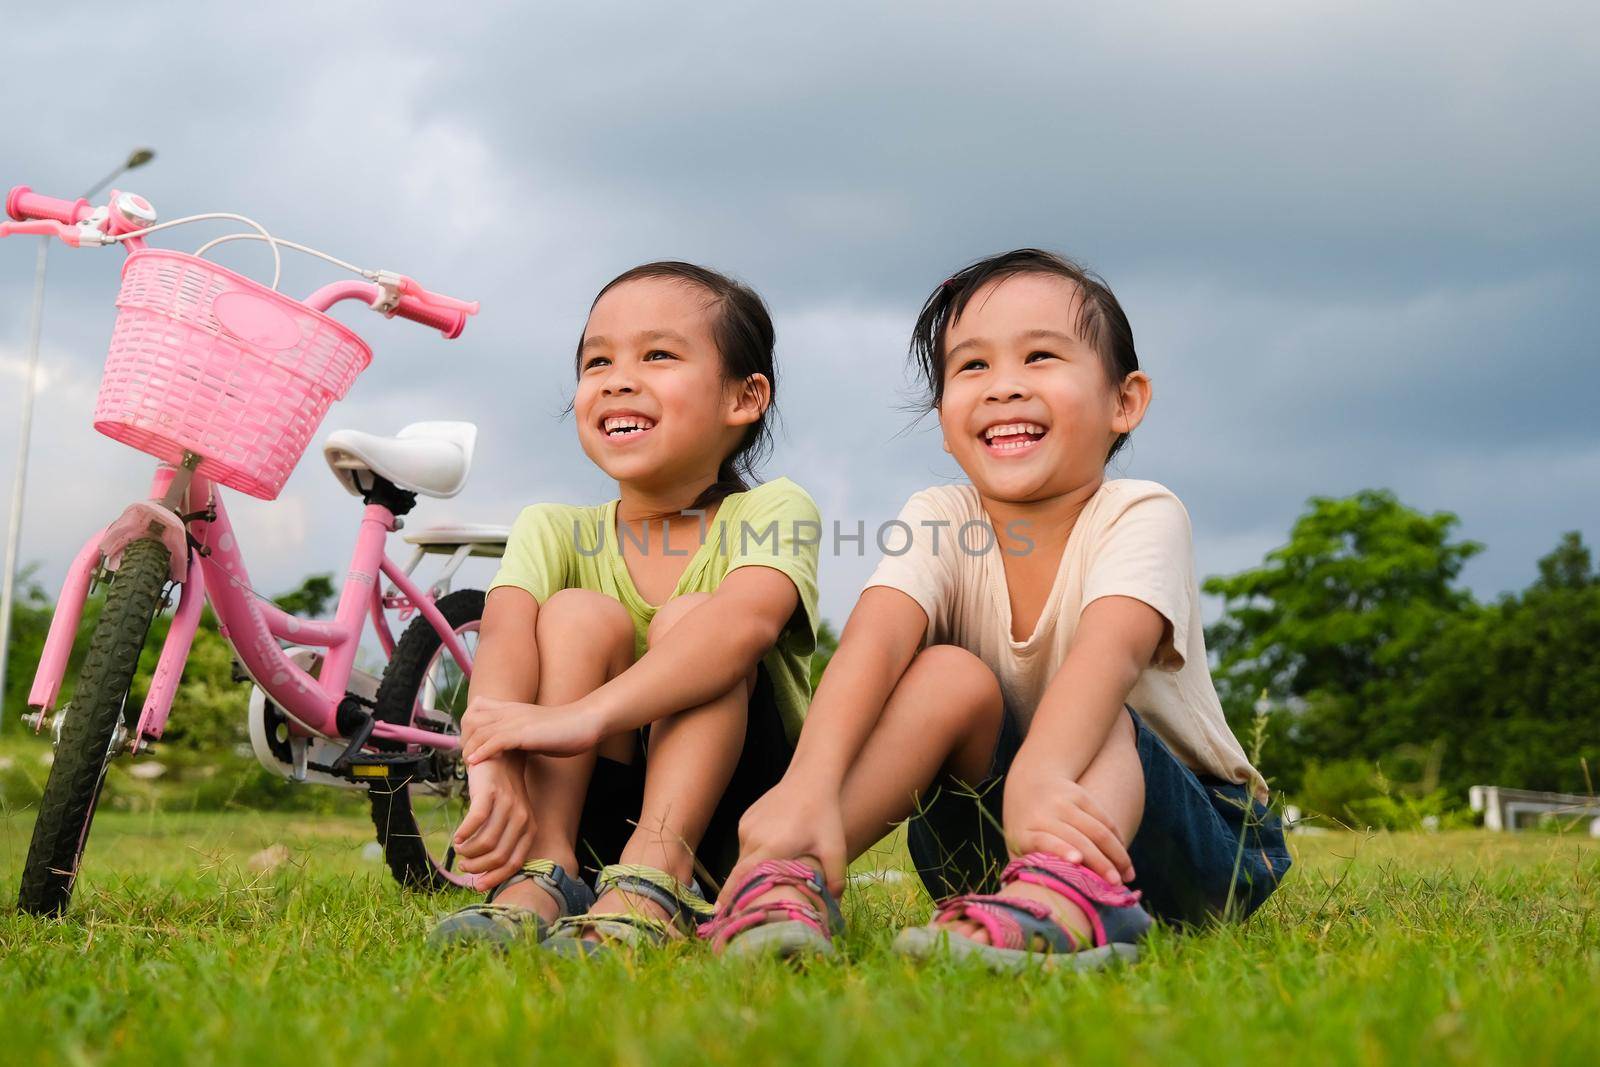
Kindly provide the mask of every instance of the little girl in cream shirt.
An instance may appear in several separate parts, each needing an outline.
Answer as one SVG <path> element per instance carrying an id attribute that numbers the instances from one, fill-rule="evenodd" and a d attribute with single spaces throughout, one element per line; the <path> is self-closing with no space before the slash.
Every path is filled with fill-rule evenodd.
<path id="1" fill-rule="evenodd" d="M 923 306 L 911 347 L 949 451 L 970 481 L 917 492 L 879 540 L 886 553 L 860 597 L 817 693 L 787 774 L 740 822 L 741 857 L 703 934 L 722 952 L 831 952 L 846 864 L 907 817 L 911 858 L 938 905 L 929 923 L 901 931 L 896 949 L 918 959 L 942 953 L 977 957 L 996 969 L 1097 966 L 1113 958 L 1132 959 L 1153 920 L 1181 923 L 1247 915 L 1273 891 L 1290 865 L 1279 820 L 1266 808 L 1267 786 L 1228 728 L 1208 671 L 1187 513 L 1173 494 L 1154 482 L 1105 479 L 1105 465 L 1143 418 L 1152 396 L 1120 304 L 1100 278 L 1051 253 L 1025 248 L 974 263 L 940 285 Z"/>

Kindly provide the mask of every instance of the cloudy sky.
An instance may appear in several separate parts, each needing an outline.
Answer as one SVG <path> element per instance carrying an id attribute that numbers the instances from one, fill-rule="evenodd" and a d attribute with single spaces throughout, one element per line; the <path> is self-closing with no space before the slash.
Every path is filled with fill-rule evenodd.
<path id="1" fill-rule="evenodd" d="M 1084 259 L 1109 279 L 1128 311 L 1157 402 L 1115 473 L 1166 482 L 1190 507 L 1202 574 L 1240 569 L 1280 542 L 1307 497 L 1385 485 L 1419 508 L 1457 511 L 1465 535 L 1488 544 L 1466 578 L 1485 597 L 1522 586 L 1564 529 L 1600 535 L 1599 169 L 1600 13 L 1590 4 L 1353 3 L 621 5 L 334 3 L 104 5 L 78 1 L 52 9 L 47 29 L 11 34 L 0 84 L 13 104 L 0 141 L 0 182 L 71 197 L 141 144 L 160 157 L 126 181 L 169 217 L 217 209 L 251 214 L 277 233 L 484 303 L 458 342 L 353 309 L 340 314 L 374 344 L 375 363 L 324 425 L 389 432 L 420 418 L 469 418 L 482 428 L 474 480 L 455 502 L 425 501 L 416 518 L 508 521 L 526 501 L 602 501 L 614 489 L 584 458 L 562 409 L 572 387 L 571 350 L 595 289 L 630 264 L 666 256 L 702 261 L 744 277 L 767 297 L 778 321 L 782 433 L 768 470 L 810 488 L 828 518 L 890 518 L 910 491 L 958 476 L 927 423 L 916 429 L 902 409 L 906 334 L 926 291 L 969 259 L 1018 244 L 1046 245 Z M 78 542 L 142 489 L 150 461 L 93 433 L 89 423 L 121 254 L 53 250 L 23 554 L 52 588 Z M 279 592 L 311 570 L 341 570 L 357 513 L 313 450 L 274 505 L 240 499 L 234 517 L 260 589 Z M 0 242 L 0 472 L 10 481 L 35 244 Z M 823 563 L 824 613 L 841 621 L 872 562 L 848 551 Z M 265 251 L 239 244 L 218 257 L 264 278 Z M 284 287 L 301 294 L 334 274 L 295 262 Z M 219 230 L 194 227 L 167 243 L 191 250 Z"/>

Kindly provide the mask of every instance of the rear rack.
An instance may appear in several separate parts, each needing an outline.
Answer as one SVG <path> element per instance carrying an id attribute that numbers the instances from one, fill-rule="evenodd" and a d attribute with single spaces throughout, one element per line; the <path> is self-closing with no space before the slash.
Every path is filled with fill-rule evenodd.
<path id="1" fill-rule="evenodd" d="M 452 577 L 469 557 L 502 558 L 510 532 L 510 526 L 492 524 L 445 523 L 402 533 L 402 539 L 415 547 L 413 553 L 403 570 L 409 577 L 426 555 L 445 555 L 449 557 L 431 588 L 435 597 L 447 594 Z M 391 584 L 385 591 L 386 606 L 398 606 L 399 591 Z"/>

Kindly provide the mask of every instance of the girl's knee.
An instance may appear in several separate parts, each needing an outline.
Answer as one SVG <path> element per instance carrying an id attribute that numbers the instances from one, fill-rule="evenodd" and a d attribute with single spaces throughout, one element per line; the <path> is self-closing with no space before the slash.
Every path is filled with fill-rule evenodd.
<path id="1" fill-rule="evenodd" d="M 968 724 L 997 728 L 1004 713 L 1003 697 L 995 674 L 982 660 L 968 650 L 952 645 L 933 645 L 917 654 L 907 672 L 906 679 L 930 686 L 941 695 L 940 704 L 963 717 Z"/>
<path id="2" fill-rule="evenodd" d="M 653 645 L 667 632 L 692 610 L 710 599 L 710 594 L 701 592 L 686 593 L 671 599 L 657 610 L 647 629 L 647 644 Z"/>
<path id="3" fill-rule="evenodd" d="M 634 639 L 633 622 L 626 609 L 616 600 L 603 594 L 584 589 L 568 588 L 555 592 L 541 604 L 536 623 L 536 639 L 541 646 L 565 636 L 580 636 L 585 646 L 611 649 L 625 644 L 630 650 Z"/>

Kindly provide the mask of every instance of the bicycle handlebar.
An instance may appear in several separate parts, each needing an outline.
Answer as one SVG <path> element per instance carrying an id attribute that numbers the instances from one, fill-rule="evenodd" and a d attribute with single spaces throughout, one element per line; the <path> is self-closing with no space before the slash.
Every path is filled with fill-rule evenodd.
<path id="1" fill-rule="evenodd" d="M 67 225 L 74 225 L 92 212 L 92 208 L 88 200 L 82 199 L 72 202 L 34 193 L 28 186 L 16 186 L 10 190 L 6 200 L 6 213 L 17 222 L 36 220 L 54 221 Z"/>
<path id="2" fill-rule="evenodd" d="M 68 201 L 34 193 L 28 186 L 14 186 L 6 197 L 6 212 L 14 222 L 0 224 L 0 237 L 27 234 L 56 237 L 69 245 L 115 243 L 118 234 L 129 234 L 128 246 L 135 249 L 143 242 L 133 235 L 142 231 L 146 211 L 151 222 L 155 212 L 139 197 L 126 194 L 115 202 L 128 217 L 118 217 L 112 203 L 98 213 L 87 199 Z M 369 278 L 377 278 L 381 285 L 354 282 L 324 287 L 304 302 L 322 312 L 334 301 L 358 294 L 391 319 L 396 316 L 439 330 L 445 339 L 454 339 L 463 332 L 467 318 L 477 313 L 479 304 L 431 292 L 409 277 L 385 271 L 365 272 Z M 331 258 L 312 249 L 286 243 L 325 258 Z M 131 200 L 131 208 L 121 200 Z M 346 290 L 353 283 L 356 291 Z"/>
<path id="3" fill-rule="evenodd" d="M 446 340 L 455 339 L 463 332 L 469 312 L 437 307 L 413 296 L 407 295 L 400 298 L 391 314 L 405 319 L 438 329 Z"/>

